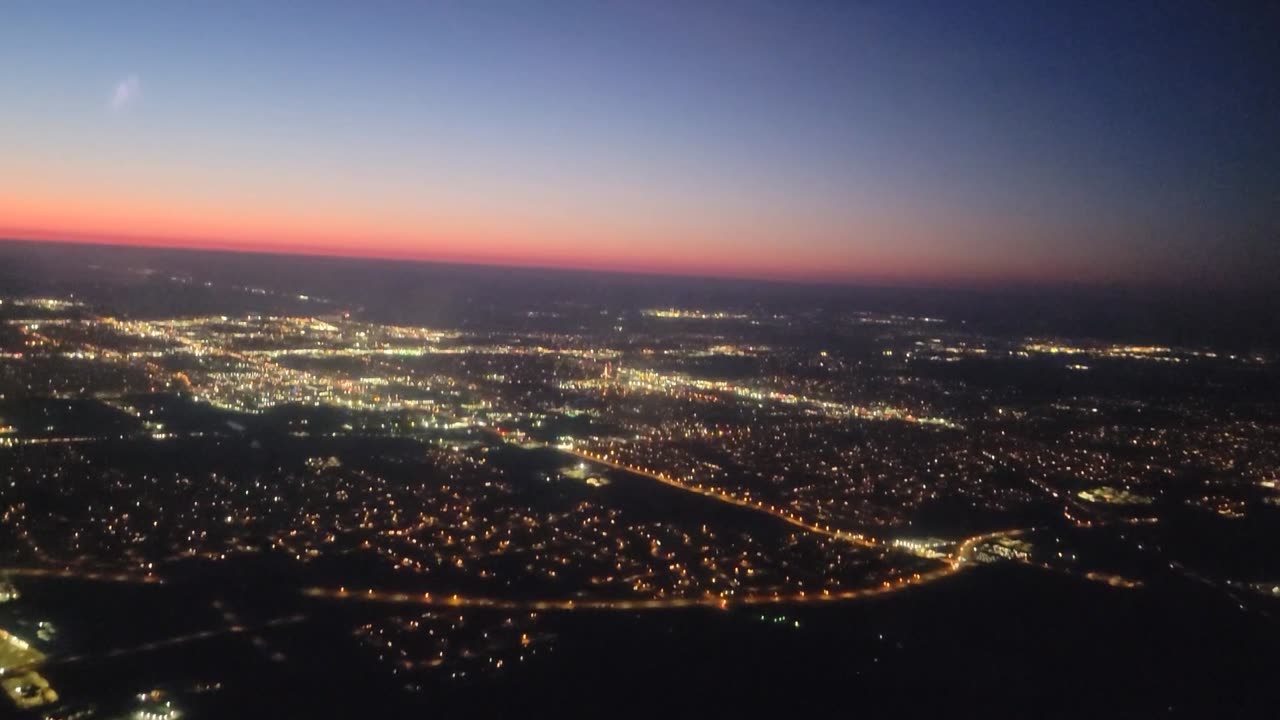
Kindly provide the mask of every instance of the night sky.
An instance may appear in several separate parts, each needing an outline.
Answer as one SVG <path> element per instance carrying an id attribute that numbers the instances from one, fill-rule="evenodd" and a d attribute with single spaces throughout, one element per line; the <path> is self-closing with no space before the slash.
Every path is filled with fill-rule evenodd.
<path id="1" fill-rule="evenodd" d="M 1217 2 L 493 2 L 306 3 L 7 2 L 0 12 L 0 236 L 825 281 L 954 284 L 1066 282 L 1261 287 L 1280 271 L 1280 4 Z"/>

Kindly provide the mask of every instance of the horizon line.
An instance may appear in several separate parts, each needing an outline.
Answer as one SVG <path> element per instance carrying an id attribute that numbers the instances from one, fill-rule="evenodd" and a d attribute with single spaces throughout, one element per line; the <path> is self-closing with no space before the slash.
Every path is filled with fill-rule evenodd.
<path id="1" fill-rule="evenodd" d="M 1165 281 L 1123 282 L 1113 280 L 1036 277 L 911 276 L 907 275 L 815 276 L 800 274 L 765 274 L 746 272 L 708 272 L 703 270 L 653 267 L 625 268 L 610 266 L 559 264 L 534 260 L 528 262 L 467 258 L 434 257 L 373 251 L 344 251 L 323 246 L 285 245 L 254 247 L 234 242 L 198 239 L 186 241 L 149 237 L 82 237 L 40 232 L 20 231 L 16 234 L 0 229 L 0 242 L 14 244 L 91 247 L 127 250 L 159 250 L 193 253 L 203 252 L 280 257 L 397 262 L 425 265 L 598 274 L 729 282 L 752 282 L 791 286 L 923 290 L 990 291 L 1027 289 L 1160 290 L 1187 291 L 1186 284 Z M 1225 291 L 1229 288 L 1200 288 Z"/>

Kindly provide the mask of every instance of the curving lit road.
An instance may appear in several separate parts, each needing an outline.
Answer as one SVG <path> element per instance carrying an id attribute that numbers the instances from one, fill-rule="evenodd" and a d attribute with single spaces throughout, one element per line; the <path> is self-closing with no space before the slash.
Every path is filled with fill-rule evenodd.
<path id="1" fill-rule="evenodd" d="M 697 608 L 727 609 L 737 606 L 815 604 L 863 599 L 886 595 L 946 578 L 975 565 L 969 561 L 969 555 L 978 544 L 1003 537 L 1014 537 L 1029 530 L 1024 528 L 990 532 L 970 537 L 960 542 L 951 558 L 935 570 L 903 576 L 871 586 L 834 591 L 746 594 L 734 596 L 714 596 L 625 599 L 583 598 L 528 599 L 524 600 L 452 594 L 415 593 L 364 588 L 360 589 L 313 587 L 302 590 L 305 596 L 318 599 L 370 603 L 418 605 L 439 608 L 483 608 L 522 611 L 555 611 L 600 610 L 634 611 Z M 791 523 L 809 530 L 818 527 L 801 521 Z M 832 533 L 819 529 L 814 532 Z M 694 487 L 693 492 L 704 492 Z"/>
<path id="2" fill-rule="evenodd" d="M 83 580 L 99 582 L 107 582 L 137 584 L 163 584 L 163 579 L 154 575 L 142 575 L 101 571 L 46 568 L 16 567 L 0 567 L 0 576 L 8 575 L 47 578 Z"/>
<path id="3" fill-rule="evenodd" d="M 813 523 L 776 506 L 759 501 L 748 500 L 736 497 L 723 491 L 692 485 L 659 472 L 620 463 L 601 456 L 577 449 L 554 446 L 557 450 L 591 462 L 651 479 L 671 487 L 710 498 L 728 504 L 767 514 L 796 527 L 819 534 L 871 548 L 885 548 L 883 544 L 876 539 L 864 535 Z"/>
<path id="4" fill-rule="evenodd" d="M 383 590 L 311 587 L 302 592 L 307 597 L 332 600 L 389 604 L 409 604 L 440 608 L 480 608 L 523 611 L 555 611 L 600 610 L 634 611 L 691 608 L 727 609 L 738 606 L 814 604 L 862 599 L 889 594 L 956 574 L 962 566 L 948 564 L 936 570 L 905 576 L 873 586 L 834 591 L 757 594 L 747 594 L 729 597 L 715 596 L 627 599 L 514 599 L 427 593 L 414 593 Z"/>

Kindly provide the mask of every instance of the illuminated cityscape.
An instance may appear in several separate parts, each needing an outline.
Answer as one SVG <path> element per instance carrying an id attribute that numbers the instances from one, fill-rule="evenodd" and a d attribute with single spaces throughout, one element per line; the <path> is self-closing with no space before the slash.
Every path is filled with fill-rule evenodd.
<path id="1" fill-rule="evenodd" d="M 1275 718 L 1280 712 L 1280 115 L 1280 3 L 1131 0 L 1125 2 L 664 0 L 85 1 L 0 3 L 0 720 L 237 720 L 975 718 Z"/>
<path id="2" fill-rule="evenodd" d="M 1224 598 L 1236 612 L 1270 629 L 1279 570 L 1270 556 L 1230 540 L 1274 523 L 1280 496 L 1280 405 L 1249 390 L 1276 382 L 1276 356 L 1267 352 L 992 333 L 961 319 L 860 310 L 653 308 L 646 304 L 516 303 L 505 319 L 425 325 L 382 322 L 376 310 L 289 289 L 245 286 L 129 264 L 143 256 L 124 255 L 122 270 L 90 270 L 112 281 L 64 294 L 12 294 L 0 302 L 0 447 L 6 471 L 1 500 L 4 687 L 12 707 L 53 717 L 176 717 L 238 707 L 247 680 L 211 666 L 121 678 L 121 688 L 86 688 L 79 669 L 121 658 L 203 657 L 209 648 L 243 643 L 267 677 L 311 651 L 299 639 L 333 645 L 407 708 L 448 691 L 462 697 L 545 671 L 583 648 L 562 630 L 569 618 L 663 623 L 675 614 L 704 613 L 786 627 L 798 633 L 942 586 L 949 595 L 1000 592 L 1005 572 L 1024 582 L 1099 588 L 1110 603 L 1128 594 L 1179 597 L 1181 584 Z M 87 631 L 78 612 L 41 602 L 68 590 L 142 595 L 163 622 L 130 620 L 111 632 Z M 164 308 L 196 293 L 214 305 L 247 310 L 169 315 Z M 1196 544 L 1245 557 L 1227 573 Z"/>

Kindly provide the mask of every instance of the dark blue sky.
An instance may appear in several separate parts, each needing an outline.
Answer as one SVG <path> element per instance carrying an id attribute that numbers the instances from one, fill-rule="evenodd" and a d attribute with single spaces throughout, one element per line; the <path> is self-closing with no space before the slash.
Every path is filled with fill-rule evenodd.
<path id="1" fill-rule="evenodd" d="M 740 2 L 138 3 L 20 3 L 7 6 L 0 29 L 0 126 L 10 171 L 0 194 L 0 232 L 10 234 L 535 264 L 798 278 L 946 282 L 1060 280 L 1218 284 L 1269 282 L 1277 269 L 1280 188 L 1280 11 L 1259 3 L 1201 2 Z"/>

